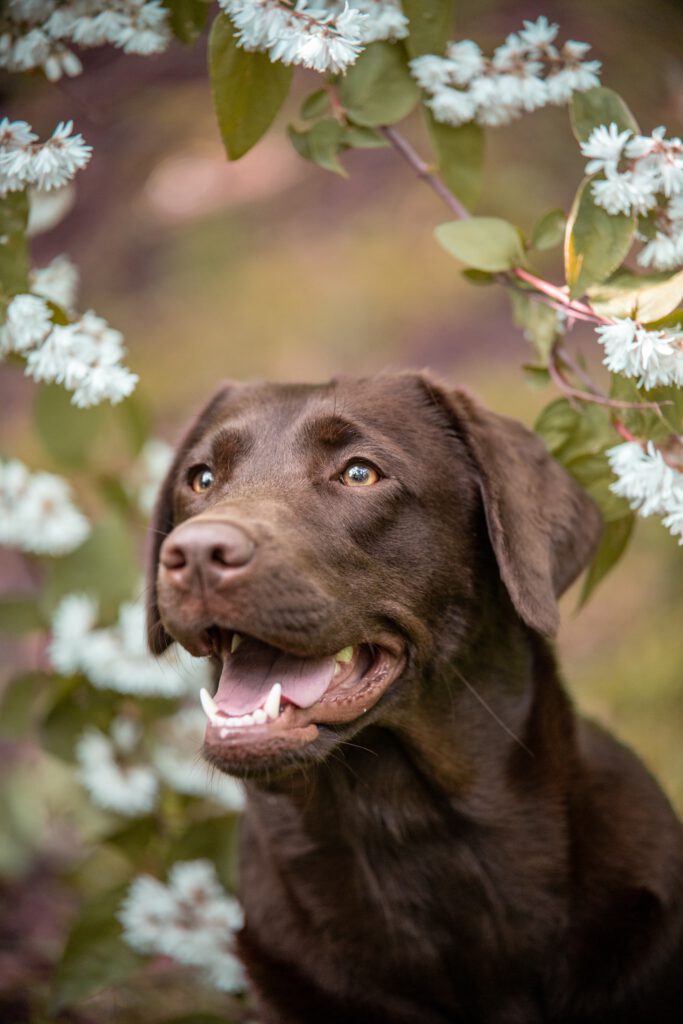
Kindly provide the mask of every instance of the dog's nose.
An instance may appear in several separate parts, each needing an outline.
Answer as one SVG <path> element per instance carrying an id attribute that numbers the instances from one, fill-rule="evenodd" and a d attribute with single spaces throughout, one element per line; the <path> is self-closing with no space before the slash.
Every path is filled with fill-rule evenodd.
<path id="1" fill-rule="evenodd" d="M 163 543 L 160 552 L 160 564 L 175 583 L 186 586 L 195 576 L 201 576 L 207 583 L 217 585 L 228 582 L 231 576 L 248 564 L 253 556 L 255 548 L 252 540 L 242 529 L 233 524 L 211 520 L 187 521 L 174 529 Z"/>

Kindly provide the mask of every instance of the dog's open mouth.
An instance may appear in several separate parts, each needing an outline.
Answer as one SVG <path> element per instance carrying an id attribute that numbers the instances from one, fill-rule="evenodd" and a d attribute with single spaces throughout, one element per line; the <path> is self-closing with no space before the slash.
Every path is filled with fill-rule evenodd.
<path id="1" fill-rule="evenodd" d="M 270 747 L 290 748 L 307 744 L 317 736 L 319 726 L 333 727 L 354 721 L 374 706 L 401 669 L 403 660 L 382 647 L 367 643 L 342 648 L 332 655 L 321 657 L 301 657 L 249 636 L 214 627 L 209 632 L 211 645 L 224 664 L 214 698 L 205 690 L 200 691 L 201 701 L 208 720 L 206 744 L 210 758 L 219 764 L 224 758 L 215 756 L 219 748 Z"/>

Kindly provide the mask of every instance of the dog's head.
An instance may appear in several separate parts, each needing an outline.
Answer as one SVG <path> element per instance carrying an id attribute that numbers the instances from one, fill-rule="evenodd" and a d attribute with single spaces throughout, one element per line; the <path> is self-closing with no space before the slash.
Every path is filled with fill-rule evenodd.
<path id="1" fill-rule="evenodd" d="M 430 661 L 456 656 L 477 630 L 492 580 L 506 612 L 541 634 L 553 635 L 559 622 L 556 599 L 588 562 L 600 533 L 597 508 L 546 451 L 538 438 L 515 421 L 486 412 L 463 391 L 450 391 L 421 374 L 398 374 L 365 379 L 341 379 L 326 385 L 227 385 L 211 401 L 185 435 L 159 496 L 153 523 L 149 643 L 157 654 L 175 639 L 195 655 L 212 655 L 222 667 L 216 697 L 203 696 L 208 717 L 205 755 L 221 769 L 247 775 L 319 759 L 393 705 L 416 674 L 428 677 Z"/>

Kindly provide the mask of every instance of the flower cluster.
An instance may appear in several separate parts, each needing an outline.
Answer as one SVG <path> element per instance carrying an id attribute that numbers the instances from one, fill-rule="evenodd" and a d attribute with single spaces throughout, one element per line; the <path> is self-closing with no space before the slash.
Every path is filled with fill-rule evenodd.
<path id="1" fill-rule="evenodd" d="M 611 468 L 618 480 L 610 486 L 613 492 L 627 499 L 632 509 L 638 511 L 641 516 L 663 515 L 663 523 L 673 535 L 679 537 L 679 544 L 683 546 L 683 473 L 667 462 L 662 451 L 650 441 L 644 447 L 639 442 L 627 442 L 611 449 L 607 453 Z M 677 446 L 681 449 L 683 439 L 678 439 Z"/>
<path id="2" fill-rule="evenodd" d="M 78 739 L 75 750 L 78 764 L 77 777 L 96 805 L 125 817 L 134 818 L 148 814 L 157 806 L 161 782 L 179 793 L 211 800 L 233 813 L 240 812 L 244 804 L 243 788 L 238 781 L 223 774 L 214 776 L 199 756 L 206 724 L 205 716 L 200 709 L 185 709 L 157 723 L 152 736 L 148 736 L 146 746 L 151 746 L 151 754 L 147 757 L 143 745 L 143 735 L 140 725 L 121 715 L 111 722 L 109 736 L 94 727 L 87 728 Z"/>
<path id="3" fill-rule="evenodd" d="M 525 21 L 523 29 L 508 36 L 489 60 L 473 41 L 467 40 L 449 44 L 445 57 L 426 55 L 413 59 L 409 65 L 418 83 L 431 96 L 426 102 L 438 122 L 456 126 L 472 121 L 491 126 L 506 124 L 526 111 L 532 111 L 549 104 L 566 104 L 575 91 L 584 91 L 599 85 L 600 62 L 583 60 L 590 47 L 584 43 L 569 40 L 560 49 L 554 44 L 559 27 L 542 16 L 535 22 Z"/>
<path id="4" fill-rule="evenodd" d="M 80 546 L 90 533 L 89 520 L 73 505 L 69 485 L 60 477 L 44 472 L 31 473 L 20 461 L 0 462 L 0 544 L 34 554 L 58 556 L 66 554 Z"/>
<path id="5" fill-rule="evenodd" d="M 55 267 L 54 263 L 34 275 L 34 286 L 43 295 L 24 294 L 15 296 L 8 306 L 5 324 L 0 327 L 0 355 L 16 353 L 26 357 L 26 373 L 37 381 L 58 383 L 73 392 L 72 403 L 82 409 L 107 400 L 114 405 L 131 394 L 139 378 L 121 363 L 125 350 L 121 333 L 111 328 L 104 319 L 89 311 L 74 322 L 64 325 L 53 323 L 51 310 L 46 301 L 66 300 L 66 310 L 72 309 L 77 278 L 74 266 L 63 263 Z"/>
<path id="6" fill-rule="evenodd" d="M 147 766 L 133 760 L 142 735 L 138 726 L 129 719 L 121 717 L 112 721 L 110 738 L 94 727 L 89 727 L 77 740 L 75 751 L 78 764 L 77 777 L 97 805 L 124 816 L 133 818 L 149 813 L 156 805 L 158 793 L 158 782 L 155 773 Z"/>
<path id="7" fill-rule="evenodd" d="M 122 49 L 125 53 L 145 55 L 163 52 L 171 40 L 167 9 L 160 0 L 9 0 L 0 35 L 0 66 L 9 71 L 27 71 L 41 67 L 49 80 L 56 81 L 64 75 L 73 77 L 82 73 L 81 61 L 67 44 L 90 48 L 108 44 Z"/>
<path id="8" fill-rule="evenodd" d="M 86 166 L 92 156 L 92 147 L 85 143 L 80 134 L 73 134 L 73 121 L 60 122 L 49 139 L 41 144 L 29 124 L 23 120 L 12 121 L 4 117 L 0 122 L 0 197 L 9 192 L 22 190 L 29 186 L 45 191 L 60 188 L 72 179 L 78 170 Z"/>
<path id="9" fill-rule="evenodd" d="M 267 52 L 272 61 L 305 66 L 320 72 L 344 72 L 349 65 L 354 63 L 363 46 L 363 29 L 367 17 L 346 4 L 339 13 L 322 5 L 310 8 L 305 0 L 299 0 L 293 8 L 276 0 L 219 0 L 219 5 L 230 18 L 236 31 L 238 44 L 246 50 Z"/>
<path id="10" fill-rule="evenodd" d="M 683 386 L 683 331 L 648 330 L 630 317 L 623 317 L 595 329 L 605 350 L 604 363 L 610 371 L 638 379 L 638 386 L 648 388 L 671 384 Z"/>
<path id="11" fill-rule="evenodd" d="M 188 693 L 196 693 L 201 686 L 208 684 L 208 668 L 206 662 L 191 657 L 184 649 L 173 646 L 158 659 L 150 655 L 146 649 L 144 607 L 140 602 L 121 605 L 117 624 L 108 628 L 96 628 L 97 604 L 84 594 L 73 594 L 64 598 L 54 614 L 49 655 L 56 670 L 65 676 L 81 671 L 95 687 L 144 696 L 178 697 Z"/>
<path id="12" fill-rule="evenodd" d="M 209 861 L 199 860 L 173 864 L 167 886 L 148 875 L 139 876 L 132 884 L 118 914 L 123 927 L 123 937 L 133 949 L 145 954 L 159 954 L 171 957 L 181 963 L 202 969 L 211 983 L 221 991 L 240 992 L 245 984 L 242 968 L 233 951 L 233 936 L 243 923 L 243 914 L 238 902 L 223 890 Z"/>
<path id="13" fill-rule="evenodd" d="M 656 128 L 650 136 L 639 135 L 628 129 L 620 131 L 615 123 L 597 126 L 581 147 L 583 155 L 590 158 L 585 170 L 590 174 L 602 174 L 590 185 L 595 202 L 612 215 L 633 213 L 643 216 L 653 213 L 655 220 L 655 235 L 639 254 L 638 261 L 642 266 L 665 270 L 683 265 L 683 141 L 679 138 L 665 138 L 665 127 Z"/>

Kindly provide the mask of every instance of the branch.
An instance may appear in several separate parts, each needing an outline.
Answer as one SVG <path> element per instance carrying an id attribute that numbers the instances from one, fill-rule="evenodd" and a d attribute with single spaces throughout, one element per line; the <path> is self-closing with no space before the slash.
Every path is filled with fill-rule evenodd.
<path id="1" fill-rule="evenodd" d="M 664 403 L 650 402 L 630 402 L 610 398 L 599 391 L 595 385 L 590 382 L 590 390 L 585 391 L 573 387 L 563 374 L 559 364 L 559 353 L 556 345 L 552 347 L 548 364 L 549 374 L 559 390 L 569 397 L 578 399 L 585 402 L 596 404 L 610 408 L 619 409 L 655 410 L 661 414 L 660 405 Z"/>
<path id="2" fill-rule="evenodd" d="M 441 180 L 437 177 L 405 138 L 394 128 L 387 126 L 383 126 L 379 130 L 403 158 L 415 171 L 418 176 L 429 185 L 460 219 L 467 219 L 471 216 L 467 210 Z"/>

